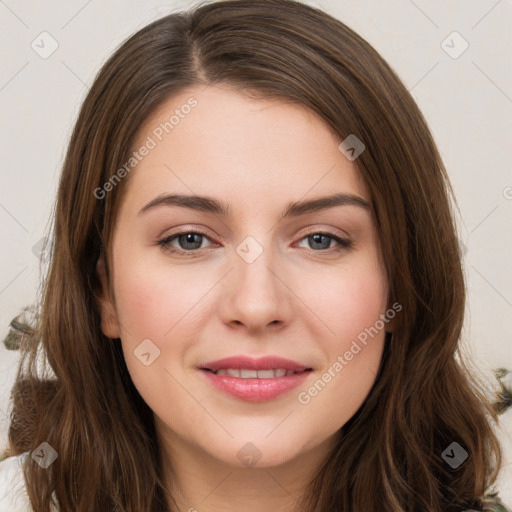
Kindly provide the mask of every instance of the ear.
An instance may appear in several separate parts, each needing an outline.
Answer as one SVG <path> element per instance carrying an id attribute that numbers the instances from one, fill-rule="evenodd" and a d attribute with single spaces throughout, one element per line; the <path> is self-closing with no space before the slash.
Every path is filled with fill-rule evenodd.
<path id="1" fill-rule="evenodd" d="M 97 298 L 99 303 L 101 318 L 101 328 L 104 335 L 115 340 L 120 337 L 120 329 L 116 310 L 110 294 L 105 262 L 104 256 L 102 253 L 96 265 L 97 273 L 99 277 L 101 285 L 101 290 Z"/>
<path id="2" fill-rule="evenodd" d="M 386 325 L 385 331 L 391 333 L 393 333 L 396 327 L 396 322 L 395 317 L 394 319 L 390 319 Z"/>
<path id="3" fill-rule="evenodd" d="M 392 333 L 400 327 L 401 319 L 398 313 L 402 310 L 402 306 L 395 301 L 393 305 L 388 307 L 386 314 L 388 317 L 388 322 L 387 320 L 385 331 L 391 333 Z M 390 312 L 393 312 L 395 315 L 391 316 Z"/>

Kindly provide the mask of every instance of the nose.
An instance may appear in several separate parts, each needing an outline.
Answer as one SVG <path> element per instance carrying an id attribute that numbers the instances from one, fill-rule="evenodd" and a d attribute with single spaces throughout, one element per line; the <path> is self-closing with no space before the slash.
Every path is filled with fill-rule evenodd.
<path id="1" fill-rule="evenodd" d="M 249 237 L 246 243 L 242 242 L 233 255 L 231 270 L 223 281 L 219 307 L 219 312 L 224 323 L 233 327 L 243 326 L 250 331 L 258 331 L 271 327 L 275 329 L 289 323 L 292 313 L 291 297 L 293 297 L 282 265 L 271 249 L 263 250 L 263 246 Z"/>

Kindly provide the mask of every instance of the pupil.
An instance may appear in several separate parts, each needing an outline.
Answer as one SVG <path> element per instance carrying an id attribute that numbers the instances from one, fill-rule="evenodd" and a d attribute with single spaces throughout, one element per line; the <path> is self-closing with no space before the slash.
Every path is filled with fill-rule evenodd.
<path id="1" fill-rule="evenodd" d="M 191 248 L 199 248 L 201 244 L 201 241 L 194 241 L 195 237 L 200 237 L 201 235 L 194 233 L 189 233 L 182 236 L 183 237 L 185 246 L 189 243 L 198 245 L 197 246 Z"/>
<path id="2" fill-rule="evenodd" d="M 323 238 L 327 240 L 327 249 L 329 245 L 329 241 L 327 236 L 322 234 L 316 234 L 311 237 L 313 240 L 314 244 L 318 244 L 317 243 L 321 244 L 321 239 Z M 325 246 L 325 243 L 324 244 Z"/>

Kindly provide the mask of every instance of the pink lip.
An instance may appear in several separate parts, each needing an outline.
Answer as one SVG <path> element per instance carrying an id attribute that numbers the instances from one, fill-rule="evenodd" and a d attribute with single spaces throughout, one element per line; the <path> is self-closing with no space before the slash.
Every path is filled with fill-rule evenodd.
<path id="1" fill-rule="evenodd" d="M 252 378 L 245 379 L 227 375 L 218 375 L 202 367 L 201 372 L 216 389 L 236 398 L 254 402 L 261 402 L 273 399 L 297 387 L 310 375 L 311 371 L 303 371 L 299 373 L 287 376 L 264 379 Z M 272 368 L 284 368 L 279 365 Z"/>
<path id="2" fill-rule="evenodd" d="M 258 358 L 251 357 L 243 355 L 220 359 L 216 361 L 206 363 L 199 366 L 200 369 L 208 369 L 214 371 L 221 369 L 244 369 L 261 370 L 278 369 L 278 368 L 300 372 L 309 369 L 307 366 L 292 360 L 276 356 L 266 356 Z"/>
<path id="3" fill-rule="evenodd" d="M 299 386 L 309 375 L 312 369 L 296 361 L 276 356 L 267 356 L 256 358 L 240 355 L 202 364 L 198 367 L 210 384 L 220 391 L 234 397 L 248 401 L 259 402 L 273 399 Z M 228 375 L 219 375 L 212 373 L 220 369 L 246 369 L 257 370 L 284 369 L 299 372 L 293 375 L 265 379 L 251 378 L 245 379 Z"/>

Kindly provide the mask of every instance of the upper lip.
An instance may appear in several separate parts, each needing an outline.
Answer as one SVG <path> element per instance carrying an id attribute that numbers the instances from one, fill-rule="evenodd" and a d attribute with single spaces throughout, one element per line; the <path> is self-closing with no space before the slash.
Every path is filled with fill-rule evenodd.
<path id="1" fill-rule="evenodd" d="M 282 369 L 291 370 L 296 372 L 300 372 L 311 368 L 295 361 L 277 356 L 266 356 L 258 358 L 242 355 L 225 358 L 199 365 L 201 369 L 208 369 L 214 371 L 214 372 L 220 369 L 246 369 L 259 370 Z"/>

